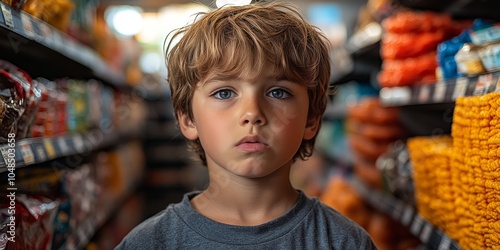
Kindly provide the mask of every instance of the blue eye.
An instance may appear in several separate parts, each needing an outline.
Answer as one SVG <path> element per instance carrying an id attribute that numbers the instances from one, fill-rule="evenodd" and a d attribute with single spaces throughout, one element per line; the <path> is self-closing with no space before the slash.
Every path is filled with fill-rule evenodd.
<path id="1" fill-rule="evenodd" d="M 268 94 L 268 96 L 279 99 L 283 99 L 288 98 L 292 95 L 290 93 L 282 89 L 272 89 Z"/>
<path id="2" fill-rule="evenodd" d="M 234 96 L 234 92 L 228 89 L 223 89 L 216 91 L 213 95 L 215 98 L 223 100 L 226 99 L 228 99 Z"/>

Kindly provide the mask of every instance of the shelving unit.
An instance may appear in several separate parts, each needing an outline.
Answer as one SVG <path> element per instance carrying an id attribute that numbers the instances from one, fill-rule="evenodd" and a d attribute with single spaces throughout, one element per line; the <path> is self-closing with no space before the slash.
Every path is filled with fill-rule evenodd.
<path id="1" fill-rule="evenodd" d="M 330 81 L 331 85 L 337 85 L 356 80 L 357 81 L 370 81 L 373 76 L 378 70 L 380 68 L 381 62 L 379 52 L 382 29 L 380 24 L 372 23 L 367 25 L 362 29 L 353 35 L 344 47 L 334 49 L 331 53 L 332 69 Z"/>
<path id="2" fill-rule="evenodd" d="M 404 202 L 390 195 L 384 194 L 367 187 L 360 181 L 354 178 L 351 181 L 352 185 L 356 188 L 360 195 L 371 205 L 377 209 L 391 216 L 391 217 L 410 229 L 410 232 L 415 236 L 420 239 L 422 243 L 426 246 L 426 249 L 436 249 L 443 250 L 445 249 L 456 250 L 460 249 L 457 243 L 437 228 L 420 216 L 414 207 L 408 205 Z"/>
<path id="3" fill-rule="evenodd" d="M 18 140 L 15 146 L 15 165 L 17 169 L 31 165 L 45 162 L 62 157 L 80 154 L 86 154 L 109 145 L 116 143 L 121 139 L 133 137 L 138 134 L 139 128 L 135 130 L 129 131 L 107 131 L 96 129 L 83 133 L 72 135 L 67 135 L 44 138 L 29 138 Z M 8 145 L 2 145 L 0 148 L 0 173 L 7 171 L 7 161 Z"/>
<path id="4" fill-rule="evenodd" d="M 461 77 L 443 82 L 421 85 L 397 87 L 390 87 L 382 88 L 379 95 L 381 102 L 387 106 L 400 106 L 422 104 L 429 104 L 452 103 L 459 97 L 464 96 L 474 96 L 483 95 L 488 93 L 500 91 L 500 72 L 495 72 L 473 77 Z"/>
<path id="5" fill-rule="evenodd" d="M 96 51 L 65 33 L 34 17 L 22 11 L 15 10 L 0 1 L 0 59 L 7 61 L 26 71 L 33 78 L 42 77 L 50 80 L 67 78 L 74 79 L 95 79 L 111 86 L 116 90 L 145 98 L 159 93 L 143 89 L 135 90 L 128 86 L 123 72 L 108 65 L 105 61 Z M 35 167 L 44 163 L 66 157 L 86 156 L 96 151 L 108 148 L 139 137 L 143 131 L 144 124 L 131 121 L 123 126 L 110 125 L 109 127 L 97 128 L 80 133 L 60 135 L 50 137 L 17 139 L 15 145 L 15 169 L 25 168 L 28 172 L 30 167 Z M 103 226 L 138 184 L 142 177 L 136 173 L 128 180 L 133 184 L 121 193 L 105 201 L 105 205 L 99 208 L 75 228 L 71 228 L 70 234 L 65 243 L 60 249 L 83 249 L 99 228 Z M 0 174 L 7 172 L 7 155 L 9 151 L 9 145 L 0 145 Z M 68 165 L 64 167 L 79 167 L 79 162 Z"/>
<path id="6" fill-rule="evenodd" d="M 436 11 L 449 13 L 453 16 L 457 18 L 476 18 L 499 19 L 496 11 L 500 6 L 500 2 L 493 0 L 484 0 L 480 1 L 468 0 L 444 0 L 440 1 L 424 0 L 397 0 L 397 2 L 406 7 L 414 9 Z"/>
<path id="7" fill-rule="evenodd" d="M 24 12 L 15 10 L 0 1 L 0 48 L 1 54 L 0 59 L 7 60 L 24 69 L 29 72 L 33 76 L 43 76 L 49 78 L 71 77 L 72 78 L 95 78 L 118 87 L 126 87 L 124 75 L 114 69 L 110 68 L 94 50 L 80 43 L 68 35 Z"/>
<path id="8" fill-rule="evenodd" d="M 113 204 L 105 208 L 101 208 L 92 216 L 86 218 L 85 222 L 79 225 L 66 240 L 66 243 L 59 248 L 61 250 L 71 250 L 84 249 L 86 245 L 89 241 L 95 234 L 100 227 L 105 224 L 107 219 L 111 217 L 113 213 L 119 208 L 117 204 L 122 204 L 128 195 L 124 195 L 115 201 L 110 201 L 109 204 Z M 130 189 L 127 193 L 132 192 Z"/>

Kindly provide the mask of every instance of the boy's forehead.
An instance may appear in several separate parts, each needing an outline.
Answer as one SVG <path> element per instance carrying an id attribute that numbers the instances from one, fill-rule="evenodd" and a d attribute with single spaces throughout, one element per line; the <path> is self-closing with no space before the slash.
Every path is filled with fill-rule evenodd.
<path id="1" fill-rule="evenodd" d="M 264 67 L 260 70 L 252 69 L 251 67 L 247 67 L 243 70 L 238 72 L 226 72 L 222 70 L 213 70 L 209 72 L 202 82 L 218 81 L 239 80 L 249 80 L 251 81 L 259 79 L 270 80 L 286 80 L 285 76 L 281 70 L 277 70 L 276 67 L 269 65 Z"/>

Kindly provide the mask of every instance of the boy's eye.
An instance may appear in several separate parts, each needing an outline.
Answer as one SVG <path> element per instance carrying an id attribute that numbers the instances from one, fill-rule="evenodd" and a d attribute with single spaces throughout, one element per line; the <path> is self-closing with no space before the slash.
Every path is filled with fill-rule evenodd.
<path id="1" fill-rule="evenodd" d="M 272 89 L 268 94 L 268 96 L 279 99 L 283 99 L 287 98 L 291 96 L 290 93 L 282 89 Z"/>
<path id="2" fill-rule="evenodd" d="M 221 89 L 223 90 L 219 90 L 214 93 L 213 96 L 218 99 L 228 99 L 234 96 L 234 92 L 228 89 Z"/>

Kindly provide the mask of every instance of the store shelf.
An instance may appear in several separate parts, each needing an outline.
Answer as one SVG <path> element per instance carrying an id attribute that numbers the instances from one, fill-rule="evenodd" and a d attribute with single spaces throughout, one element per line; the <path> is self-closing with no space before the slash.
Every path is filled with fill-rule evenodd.
<path id="1" fill-rule="evenodd" d="M 379 95 L 382 104 L 386 106 L 400 106 L 422 104 L 430 104 L 453 103 L 458 97 L 465 96 L 476 96 L 488 93 L 500 91 L 500 81 L 499 83 L 500 72 L 496 72 L 473 77 L 461 77 L 443 82 L 432 84 L 397 87 L 386 87 L 381 89 Z"/>
<path id="2" fill-rule="evenodd" d="M 133 131 L 126 132 L 114 131 L 103 131 L 95 129 L 85 133 L 70 135 L 40 138 L 29 138 L 17 140 L 15 144 L 15 165 L 16 169 L 23 167 L 48 161 L 62 157 L 80 154 L 84 154 L 89 153 L 103 147 L 111 145 L 126 136 L 133 136 L 139 132 Z M 7 156 L 10 148 L 8 144 L 0 145 L 0 173 L 7 172 L 6 168 L 8 160 Z"/>
<path id="3" fill-rule="evenodd" d="M 85 249 L 85 247 L 100 228 L 104 226 L 107 221 L 111 218 L 118 209 L 120 209 L 120 204 L 123 204 L 128 197 L 136 190 L 139 185 L 139 180 L 137 179 L 130 189 L 124 194 L 120 197 L 115 200 L 113 199 L 108 202 L 109 207 L 96 209 L 95 213 L 88 217 L 86 219 L 83 223 L 79 224 L 77 228 L 75 228 L 66 240 L 65 244 L 64 244 L 58 249 L 63 250 L 74 250 Z"/>
<path id="4" fill-rule="evenodd" d="M 340 85 L 351 81 L 364 82 L 370 82 L 374 76 L 380 69 L 381 64 L 380 51 L 380 45 L 382 34 L 382 27 L 377 23 L 371 23 L 358 31 L 351 37 L 344 47 L 335 48 L 331 52 L 332 69 L 330 83 L 332 85 Z"/>
<path id="5" fill-rule="evenodd" d="M 494 19 L 499 20 L 498 12 L 496 11 L 500 6 L 500 2 L 496 0 L 483 0 L 479 1 L 469 0 L 442 0 L 438 1 L 426 0 L 397 0 L 397 2 L 406 7 L 414 9 L 435 11 L 448 13 L 457 18 L 479 18 Z"/>
<path id="6" fill-rule="evenodd" d="M 14 10 L 5 4 L 0 2 L 0 59 L 7 60 L 29 72 L 31 76 L 35 77 L 56 78 L 96 78 L 118 87 L 125 87 L 126 83 L 124 75 L 120 72 L 109 67 L 95 51 L 79 42 L 62 32 L 42 21 L 33 17 L 25 12 Z"/>
<path id="7" fill-rule="evenodd" d="M 460 248 L 457 243 L 440 230 L 427 221 L 419 215 L 415 208 L 396 198 L 390 195 L 376 191 L 366 186 L 360 181 L 356 179 L 352 179 L 351 182 L 363 198 L 371 205 L 377 209 L 389 215 L 394 219 L 398 221 L 405 226 L 409 228 L 410 232 L 415 236 L 420 239 L 427 249 L 431 250 L 436 249 L 443 250 L 447 249 L 454 250 L 459 250 Z"/>

